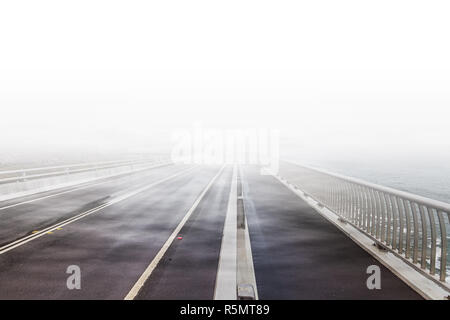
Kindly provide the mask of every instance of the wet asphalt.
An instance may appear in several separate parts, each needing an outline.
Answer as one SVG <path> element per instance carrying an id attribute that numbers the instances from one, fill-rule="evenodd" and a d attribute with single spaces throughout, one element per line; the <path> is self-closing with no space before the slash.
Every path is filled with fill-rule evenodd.
<path id="1" fill-rule="evenodd" d="M 333 300 L 358 300 L 421 299 L 420 296 L 370 255 L 272 176 L 262 176 L 256 167 L 247 167 L 244 173 L 245 208 L 248 221 L 258 292 L 261 300 L 302 300 L 306 299 Z M 367 285 L 367 268 L 375 264 L 381 268 L 381 290 L 368 290 Z"/>
<path id="2" fill-rule="evenodd" d="M 74 222 L 56 231 L 29 242 L 0 255 L 0 299 L 123 299 L 128 293 L 207 185 L 219 170 L 219 166 L 199 166 L 184 174 L 162 183 Z M 243 172 L 245 213 L 247 217 L 258 291 L 260 299 L 420 299 L 420 296 L 274 178 L 270 176 L 261 176 L 257 167 L 245 166 Z M 138 295 L 136 299 L 172 299 L 209 300 L 213 299 L 224 224 L 229 198 L 232 169 L 229 165 L 216 180 L 180 232 L 181 240 L 175 240 Z M 188 168 L 188 166 L 174 165 L 149 170 L 142 174 L 122 177 L 37 201 L 0 210 L 0 243 L 5 244 L 84 211 Z M 369 265 L 379 265 L 382 271 L 382 290 L 368 291 L 366 270 Z M 66 283 L 68 266 L 78 266 L 81 271 L 81 290 L 68 290 Z M 0 203 L 0 207 L 19 203 L 21 199 Z M 60 190 L 43 195 L 57 194 Z M 22 199 L 34 199 L 42 195 Z"/>

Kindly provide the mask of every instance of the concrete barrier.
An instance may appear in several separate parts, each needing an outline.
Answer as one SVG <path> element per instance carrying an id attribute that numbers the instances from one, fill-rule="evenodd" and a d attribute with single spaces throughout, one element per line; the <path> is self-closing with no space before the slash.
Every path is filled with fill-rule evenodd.
<path id="1" fill-rule="evenodd" d="M 94 181 L 132 173 L 170 164 L 168 161 L 158 160 L 159 161 L 140 162 L 121 164 L 114 166 L 102 167 L 86 169 L 87 171 L 71 173 L 68 171 L 67 173 L 54 175 L 50 172 L 49 176 L 45 176 L 38 178 L 29 178 L 26 176 L 18 176 L 12 181 L 0 184 L 0 201 L 3 201 L 15 198 L 53 190 L 63 188 Z"/>

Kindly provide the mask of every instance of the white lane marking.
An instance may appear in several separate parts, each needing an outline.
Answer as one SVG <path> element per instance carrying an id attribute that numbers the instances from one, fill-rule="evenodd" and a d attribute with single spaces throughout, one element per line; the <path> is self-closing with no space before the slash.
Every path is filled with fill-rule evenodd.
<path id="1" fill-rule="evenodd" d="M 175 174 L 138 189 L 116 198 L 106 203 L 70 218 L 32 234 L 17 240 L 8 244 L 4 246 L 0 247 L 0 255 L 25 244 L 31 241 L 41 237 L 45 235 L 49 232 L 51 232 L 85 217 L 103 209 L 119 202 L 127 199 L 137 194 L 147 190 L 155 186 L 174 178 L 187 173 L 197 167 L 193 167 L 181 171 Z"/>
<path id="2" fill-rule="evenodd" d="M 253 290 L 254 299 L 259 300 L 255 274 L 254 267 L 252 251 L 247 219 L 245 212 L 245 207 L 244 198 L 245 200 L 244 189 L 243 180 L 244 180 L 242 168 L 240 166 L 240 181 L 242 193 L 242 212 L 237 213 L 243 215 L 244 223 L 244 228 L 238 228 L 237 233 L 237 237 L 238 241 L 237 246 L 238 257 L 237 280 L 238 287 L 241 285 L 247 286 L 250 285 Z"/>
<path id="3" fill-rule="evenodd" d="M 237 300 L 237 170 L 235 165 L 233 169 L 231 188 L 228 204 L 227 214 L 226 215 L 220 253 L 218 269 L 214 296 L 214 300 Z"/>
<path id="4" fill-rule="evenodd" d="M 226 165 L 223 165 L 216 175 L 215 175 L 196 200 L 193 205 L 186 214 L 176 228 L 172 233 L 154 258 L 141 276 L 124 299 L 125 300 L 134 300 L 139 293 L 142 288 L 169 248 L 172 244 L 174 240 L 179 234 L 179 233 L 192 214 L 196 209 L 206 194 L 223 171 Z"/>
<path id="5" fill-rule="evenodd" d="M 84 186 L 75 188 L 65 191 L 33 199 L 26 201 L 21 202 L 6 206 L 0 208 L 0 211 L 18 206 L 35 202 L 65 194 L 80 190 L 81 190 L 92 187 L 97 186 L 111 182 L 111 180 L 106 180 L 108 181 L 104 181 L 96 183 L 89 184 Z M 137 171 L 133 171 L 129 173 L 125 173 L 125 175 L 127 174 L 131 174 L 136 173 L 140 171 L 148 170 L 156 168 L 167 165 L 165 164 L 160 164 L 153 166 L 142 169 L 138 169 Z M 106 177 L 109 178 L 111 177 Z"/>

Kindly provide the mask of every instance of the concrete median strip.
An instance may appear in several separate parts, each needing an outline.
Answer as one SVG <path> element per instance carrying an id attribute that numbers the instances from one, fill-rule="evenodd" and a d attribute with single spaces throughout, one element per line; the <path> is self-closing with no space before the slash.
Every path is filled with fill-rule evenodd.
<path id="1" fill-rule="evenodd" d="M 237 227 L 237 286 L 238 284 L 237 292 L 239 300 L 259 300 L 253 261 L 253 257 L 247 220 L 245 213 L 245 209 L 243 181 L 243 173 L 240 169 L 238 180 L 238 186 Z"/>
<path id="2" fill-rule="evenodd" d="M 150 277 L 153 272 L 158 265 L 161 260 L 176 238 L 179 237 L 180 232 L 185 224 L 189 219 L 192 214 L 196 209 L 206 194 L 223 171 L 225 167 L 225 164 L 211 180 L 199 196 L 167 240 L 154 258 L 141 276 L 124 299 L 125 300 L 134 300 L 137 296 L 142 288 Z"/>
<path id="3" fill-rule="evenodd" d="M 221 247 L 214 297 L 215 300 L 258 300 L 258 295 L 254 269 L 251 246 L 247 221 L 245 215 L 243 190 L 242 181 L 242 172 L 235 166 L 233 171 L 231 188 Z"/>
<path id="4" fill-rule="evenodd" d="M 229 199 L 222 240 L 218 269 L 217 274 L 215 291 L 214 296 L 214 300 L 237 300 L 237 170 L 234 166 L 232 177 L 231 189 Z"/>
<path id="5" fill-rule="evenodd" d="M 116 198 L 113 199 L 101 205 L 60 222 L 44 229 L 37 231 L 33 231 L 33 233 L 10 243 L 1 247 L 0 248 L 0 255 L 23 245 L 29 242 L 37 239 L 43 236 L 61 228 L 85 217 L 101 210 L 112 205 L 125 200 L 149 189 L 172 179 L 178 177 L 187 173 L 191 171 L 197 167 L 192 167 L 181 171 L 162 179 L 144 187 L 140 188 Z"/>

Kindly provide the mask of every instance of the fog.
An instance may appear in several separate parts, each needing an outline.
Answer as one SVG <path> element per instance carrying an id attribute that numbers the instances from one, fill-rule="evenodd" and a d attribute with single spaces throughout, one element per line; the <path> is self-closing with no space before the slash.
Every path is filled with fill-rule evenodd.
<path id="1" fill-rule="evenodd" d="M 226 1 L 168 1 L 160 2 L 134 1 L 80 1 L 69 3 L 58 1 L 16 1 L 0 3 L 0 145 L 2 158 L 30 153 L 44 156 L 56 153 L 119 153 L 170 152 L 172 131 L 200 124 L 206 128 L 273 128 L 281 130 L 281 151 L 284 156 L 310 159 L 354 159 L 404 157 L 447 159 L 450 148 L 449 104 L 450 100 L 450 43 L 447 39 L 450 26 L 448 1 L 391 1 L 369 2 L 357 1 Z"/>

